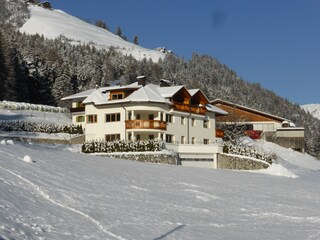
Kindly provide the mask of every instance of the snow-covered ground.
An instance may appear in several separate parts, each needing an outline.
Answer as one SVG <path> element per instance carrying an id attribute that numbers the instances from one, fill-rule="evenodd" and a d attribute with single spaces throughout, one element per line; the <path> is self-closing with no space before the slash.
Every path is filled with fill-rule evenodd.
<path id="1" fill-rule="evenodd" d="M 41 239 L 53 240 L 76 239 L 125 239 L 129 240 L 172 239 L 190 240 L 213 239 L 320 239 L 320 162 L 309 155 L 300 153 L 263 141 L 256 142 L 245 140 L 249 144 L 277 154 L 277 164 L 273 164 L 269 169 L 256 171 L 229 171 L 135 162 L 91 155 L 80 154 L 80 146 L 27 144 L 1 139 L 0 135 L 0 240 Z M 1 110 L 0 119 L 16 119 L 20 112 L 20 117 L 28 115 L 27 111 L 13 111 Z M 43 117 L 44 112 L 39 112 L 28 119 L 38 121 L 43 118 L 50 122 L 57 121 L 57 115 Z"/>
<path id="2" fill-rule="evenodd" d="M 78 18 L 72 16 L 60 10 L 49 10 L 33 5 L 29 5 L 29 8 L 31 16 L 23 26 L 19 29 L 21 32 L 34 35 L 35 34 L 43 35 L 45 37 L 49 39 L 54 39 L 62 35 L 71 40 L 72 44 L 90 44 L 98 48 L 108 48 L 112 46 L 116 48 L 124 54 L 129 55 L 131 54 L 136 59 L 140 60 L 144 58 L 151 58 L 155 63 L 161 58 L 165 58 L 165 54 L 159 51 L 148 49 L 126 41 L 114 34 L 104 29 L 97 27 Z"/>
<path id="3" fill-rule="evenodd" d="M 63 125 L 67 125 L 72 124 L 71 118 L 67 116 L 65 112 L 49 112 L 33 110 L 17 110 L 1 109 L 0 107 L 0 121 L 22 121 L 26 122 L 47 123 L 51 123 Z M 56 133 L 48 134 L 44 133 L 22 132 L 0 132 L 0 137 L 7 137 L 30 138 L 53 139 L 70 139 L 70 134 L 64 133 Z M 40 109 L 45 107 L 43 105 L 39 105 Z"/>
<path id="4" fill-rule="evenodd" d="M 320 104 L 308 104 L 300 106 L 306 111 L 313 115 L 315 117 L 319 119 L 320 119 Z"/>
<path id="5" fill-rule="evenodd" d="M 60 124 L 64 125 L 71 124 L 71 118 L 66 115 L 65 113 L 53 112 L 46 112 L 31 110 L 16 110 L 0 109 L 0 121 L 23 121 L 34 122 L 53 123 Z"/>

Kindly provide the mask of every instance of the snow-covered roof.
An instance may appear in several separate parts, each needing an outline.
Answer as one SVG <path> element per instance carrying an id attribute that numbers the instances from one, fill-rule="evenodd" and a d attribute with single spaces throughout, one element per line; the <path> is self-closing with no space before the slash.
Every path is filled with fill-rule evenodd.
<path id="1" fill-rule="evenodd" d="M 105 100 L 109 98 L 108 95 L 109 97 L 109 92 L 105 93 L 104 94 L 101 90 L 97 89 L 96 90 L 92 92 L 93 93 L 89 95 L 83 102 L 85 104 L 91 103 L 98 104 L 105 101 Z"/>
<path id="2" fill-rule="evenodd" d="M 120 85 L 106 87 L 102 87 L 98 89 L 101 93 L 103 92 L 107 92 L 113 90 L 130 89 L 137 89 L 141 87 L 142 86 L 137 84 L 139 83 L 135 82 L 134 83 L 127 85 L 120 86 Z M 96 89 L 90 89 L 85 91 L 84 91 L 68 96 L 65 97 L 60 100 L 67 100 L 80 99 L 84 99 L 91 95 Z"/>
<path id="3" fill-rule="evenodd" d="M 87 97 L 94 92 L 95 89 L 91 89 L 84 91 L 71 95 L 65 97 L 60 100 L 66 100 L 79 99 L 83 99 Z"/>
<path id="4" fill-rule="evenodd" d="M 200 89 L 189 89 L 188 92 L 189 92 L 191 96 L 195 95 L 199 90 Z"/>
<path id="5" fill-rule="evenodd" d="M 158 86 L 153 84 L 149 84 L 145 86 L 132 93 L 127 99 L 132 102 L 154 102 L 165 103 L 169 103 L 169 101 L 160 94 Z"/>
<path id="6" fill-rule="evenodd" d="M 169 98 L 173 97 L 176 93 L 186 87 L 182 86 L 177 86 L 161 87 L 157 85 L 152 84 L 148 84 L 144 86 L 140 85 L 136 82 L 131 84 L 122 86 L 117 86 L 105 87 L 97 89 L 93 89 L 82 92 L 63 98 L 62 100 L 82 99 L 84 104 L 92 103 L 96 105 L 103 105 L 124 103 L 137 102 L 146 102 L 163 103 L 171 105 Z M 127 97 L 122 99 L 114 100 L 109 100 L 110 91 L 115 90 L 120 90 L 122 89 L 131 89 L 135 90 Z M 216 107 L 210 104 L 206 104 L 205 106 L 208 111 L 216 113 L 218 115 L 227 115 L 228 113 L 223 110 Z M 196 89 L 187 90 L 191 96 L 202 90 Z"/>
<path id="7" fill-rule="evenodd" d="M 218 115 L 227 115 L 229 114 L 225 111 L 221 109 L 210 104 L 206 104 L 205 106 L 208 111 L 216 113 Z"/>
<path id="8" fill-rule="evenodd" d="M 163 87 L 159 87 L 158 90 L 161 95 L 162 96 L 166 98 L 170 98 L 171 97 L 175 94 L 181 89 L 185 87 L 182 85 L 179 86 L 175 86 Z"/>

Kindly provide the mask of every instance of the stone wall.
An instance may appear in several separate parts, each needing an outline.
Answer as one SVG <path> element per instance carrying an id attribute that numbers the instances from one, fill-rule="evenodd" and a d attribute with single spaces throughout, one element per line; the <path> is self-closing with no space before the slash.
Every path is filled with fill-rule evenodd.
<path id="1" fill-rule="evenodd" d="M 177 156 L 173 154 L 169 153 L 121 153 L 107 153 L 109 154 L 104 154 L 98 155 L 100 154 L 95 154 L 95 155 L 111 157 L 115 158 L 124 159 L 142 162 L 159 163 L 164 164 L 177 165 Z"/>
<path id="2" fill-rule="evenodd" d="M 264 162 L 247 157 L 231 155 L 227 154 L 218 154 L 218 158 L 217 167 L 219 169 L 241 170 L 256 170 L 268 168 L 271 165 L 266 162 Z"/>
<path id="3" fill-rule="evenodd" d="M 85 135 L 79 135 L 81 136 L 72 137 L 70 140 L 70 144 L 83 144 L 85 141 Z"/>

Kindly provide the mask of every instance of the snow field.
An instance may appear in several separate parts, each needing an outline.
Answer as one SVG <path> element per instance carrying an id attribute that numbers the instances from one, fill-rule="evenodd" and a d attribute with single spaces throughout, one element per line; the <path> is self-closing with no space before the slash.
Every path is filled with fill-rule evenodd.
<path id="1" fill-rule="evenodd" d="M 164 58 L 165 54 L 159 51 L 147 49 L 135 44 L 126 41 L 114 34 L 104 29 L 97 27 L 82 20 L 72 16 L 60 10 L 50 10 L 40 7 L 32 5 L 29 5 L 31 16 L 23 26 L 19 29 L 21 32 L 33 35 L 38 34 L 50 39 L 54 39 L 62 35 L 69 39 L 72 44 L 89 44 L 95 47 L 108 49 L 112 46 L 119 50 L 122 53 L 126 55 L 131 55 L 138 60 L 147 59 L 151 58 L 156 63 L 160 58 Z"/>
<path id="2" fill-rule="evenodd" d="M 267 169 L 252 172 L 189 168 L 177 166 L 135 162 L 91 155 L 78 154 L 80 146 L 24 144 L 10 140 L 0 139 L 0 239 L 126 239 L 130 240 L 169 239 L 185 240 L 202 239 L 315 239 L 320 239 L 320 200 L 319 182 L 320 162 L 310 156 L 263 141 L 256 142 L 247 140 L 247 144 L 275 153 L 278 157 L 277 162 Z M 27 117 L 28 112 L 6 111 L 0 112 L 1 119 L 14 119 L 19 116 Z M 47 121 L 55 121 L 56 115 L 50 115 Z M 30 120 L 40 121 L 41 116 L 33 116 Z"/>
<path id="3" fill-rule="evenodd" d="M 318 239 L 320 235 L 319 229 L 320 217 L 319 164 L 316 160 L 306 157 L 300 165 L 287 164 L 286 168 L 298 177 L 294 178 L 247 172 L 205 169 L 192 168 L 126 161 L 69 152 L 66 147 L 50 145 L 45 146 L 16 143 L 12 145 L 0 145 L 0 238 L 9 239 L 172 239 Z M 287 149 L 273 148 L 285 164 L 289 161 L 281 156 Z M 26 156 L 31 156 L 34 163 L 29 165 L 20 160 Z M 301 155 L 287 150 L 292 158 L 300 159 Z"/>

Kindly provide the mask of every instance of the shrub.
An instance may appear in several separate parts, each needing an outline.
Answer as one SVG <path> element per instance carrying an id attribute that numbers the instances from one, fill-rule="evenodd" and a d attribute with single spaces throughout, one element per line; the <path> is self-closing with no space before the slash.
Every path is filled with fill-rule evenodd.
<path id="1" fill-rule="evenodd" d="M 78 134 L 83 134 L 83 130 L 81 126 L 79 125 L 60 125 L 52 123 L 41 123 L 22 121 L 0 121 L 0 131 L 15 131 L 34 132 L 38 132 L 51 134 L 52 133 L 59 133 Z"/>
<path id="2" fill-rule="evenodd" d="M 276 157 L 274 154 L 267 152 L 264 151 L 251 146 L 240 144 L 242 145 L 235 145 L 229 142 L 225 142 L 223 148 L 223 152 L 225 153 L 238 155 L 255 158 L 261 160 L 265 161 L 271 164 Z"/>
<path id="3" fill-rule="evenodd" d="M 82 146 L 82 152 L 85 153 L 103 153 L 124 152 L 139 152 L 152 151 L 152 152 L 156 151 L 160 151 L 165 148 L 164 144 L 162 142 L 151 140 L 147 141 L 139 141 L 135 142 L 117 141 L 110 142 L 100 141 L 95 141 L 84 143 Z"/>

